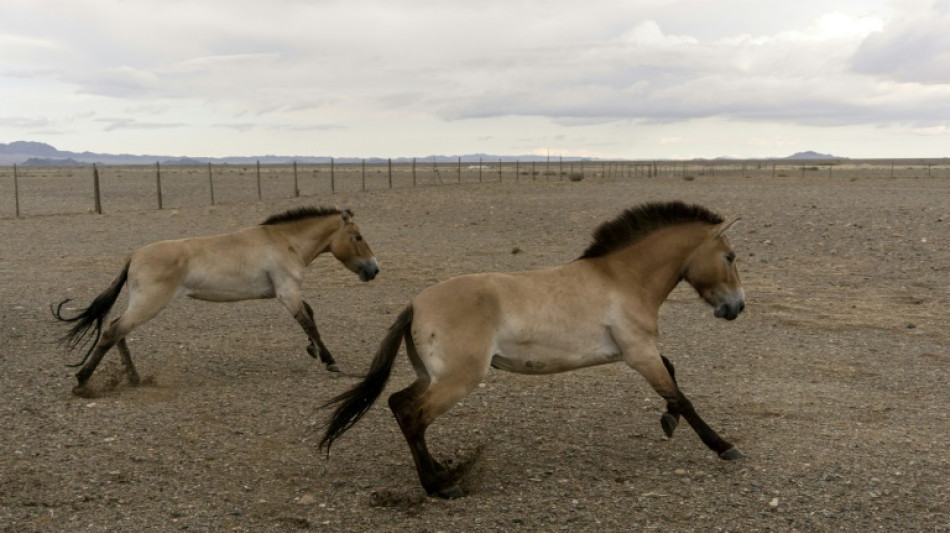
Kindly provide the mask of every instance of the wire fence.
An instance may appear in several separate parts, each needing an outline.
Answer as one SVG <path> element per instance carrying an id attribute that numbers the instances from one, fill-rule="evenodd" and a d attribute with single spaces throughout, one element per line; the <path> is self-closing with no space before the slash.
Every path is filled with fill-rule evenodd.
<path id="1" fill-rule="evenodd" d="M 799 161 L 791 160 L 701 161 L 566 161 L 562 159 L 539 161 L 425 161 L 397 162 L 376 160 L 340 163 L 333 160 L 319 164 L 252 164 L 152 165 L 16 166 L 0 167 L 0 218 L 61 214 L 95 213 L 208 206 L 297 197 L 309 197 L 397 188 L 487 182 L 552 181 L 579 181 L 587 178 L 624 179 L 678 177 L 688 181 L 704 176 L 763 178 L 791 178 L 817 176 L 833 179 L 890 178 L 950 178 L 950 159 L 926 160 L 839 160 Z"/>

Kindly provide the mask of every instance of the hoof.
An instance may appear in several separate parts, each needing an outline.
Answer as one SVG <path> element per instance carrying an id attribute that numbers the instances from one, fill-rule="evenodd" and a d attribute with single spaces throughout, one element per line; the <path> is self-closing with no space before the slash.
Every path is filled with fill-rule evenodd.
<path id="1" fill-rule="evenodd" d="M 719 457 L 724 460 L 728 460 L 731 461 L 740 459 L 744 457 L 742 453 L 737 447 L 732 447 L 719 454 Z"/>
<path id="2" fill-rule="evenodd" d="M 84 398 L 91 398 L 95 397 L 95 392 L 85 384 L 75 386 L 72 390 L 72 393 L 76 396 Z"/>
<path id="3" fill-rule="evenodd" d="M 674 416 L 669 413 L 664 413 L 661 418 L 661 425 L 665 434 L 667 438 L 672 438 L 674 432 L 678 424 L 678 419 Z"/>
<path id="4" fill-rule="evenodd" d="M 336 363 L 331 363 L 326 365 L 327 370 L 331 372 L 342 372 Z"/>
<path id="5" fill-rule="evenodd" d="M 457 485 L 452 485 L 450 487 L 436 491 L 434 494 L 436 496 L 443 499 L 456 499 L 464 497 L 465 495 L 464 491 Z"/>

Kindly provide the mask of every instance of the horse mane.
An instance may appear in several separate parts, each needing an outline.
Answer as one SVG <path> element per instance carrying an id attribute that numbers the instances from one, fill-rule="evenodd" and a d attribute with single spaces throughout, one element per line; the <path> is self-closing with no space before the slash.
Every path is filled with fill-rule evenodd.
<path id="1" fill-rule="evenodd" d="M 614 219 L 603 223 L 594 231 L 593 241 L 580 257 L 582 259 L 600 257 L 641 240 L 653 232 L 674 225 L 693 222 L 702 222 L 710 224 L 718 224 L 724 221 L 722 217 L 697 204 L 689 204 L 679 201 L 670 202 L 653 202 L 627 209 Z"/>
<path id="2" fill-rule="evenodd" d="M 259 225 L 272 225 L 296 221 L 309 218 L 320 217 L 331 215 L 336 215 L 341 214 L 341 210 L 337 208 L 325 207 L 311 207 L 303 207 L 293 208 L 281 213 L 270 216 Z"/>

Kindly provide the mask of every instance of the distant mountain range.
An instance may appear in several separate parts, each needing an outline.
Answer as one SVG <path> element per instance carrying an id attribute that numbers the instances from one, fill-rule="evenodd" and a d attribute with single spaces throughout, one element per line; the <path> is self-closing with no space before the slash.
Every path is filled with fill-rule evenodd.
<path id="1" fill-rule="evenodd" d="M 101 153 L 61 151 L 46 143 L 26 141 L 17 141 L 6 144 L 0 142 L 0 165 L 73 166 L 90 164 L 117 165 L 142 164 L 185 165 L 194 165 L 210 163 L 221 164 L 253 164 L 257 162 L 264 164 L 284 164 L 296 161 L 301 164 L 330 163 L 331 156 L 278 156 L 274 155 L 231 157 L 181 157 L 160 155 L 106 154 Z M 459 156 L 431 156 L 415 158 L 417 162 L 426 162 L 451 163 L 460 160 L 467 163 L 515 162 L 543 162 L 549 159 L 545 156 L 530 155 L 514 156 L 501 156 L 486 154 L 470 154 Z M 794 154 L 784 159 L 817 160 L 815 159 L 845 159 L 840 157 L 809 151 Z M 331 158 L 338 163 L 360 163 L 362 158 Z M 386 158 L 367 158 L 365 162 L 373 164 L 386 163 Z M 413 161 L 413 157 L 393 158 L 393 163 L 404 163 Z M 591 161 L 591 158 L 563 157 L 563 161 Z M 550 161 L 561 160 L 556 156 L 551 156 Z"/>

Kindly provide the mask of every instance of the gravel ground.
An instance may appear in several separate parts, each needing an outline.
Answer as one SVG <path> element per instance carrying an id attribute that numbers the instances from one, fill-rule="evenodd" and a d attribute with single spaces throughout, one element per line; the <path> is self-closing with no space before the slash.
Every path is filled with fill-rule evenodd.
<path id="1" fill-rule="evenodd" d="M 704 531 L 950 530 L 950 332 L 946 325 L 950 306 L 950 181 L 939 179 L 755 178 L 700 176 L 691 181 L 675 178 L 467 184 L 166 210 L 0 219 L 0 338 L 4 371 L 0 376 L 0 531 L 600 531 L 631 530 Z M 556 265 L 578 257 L 596 225 L 638 202 L 674 199 L 698 202 L 726 216 L 744 217 L 731 231 L 749 306 L 735 322 L 718 321 L 688 287 L 677 288 L 661 310 L 661 349 L 676 364 L 678 381 L 704 419 L 747 454 L 741 462 L 720 461 L 685 424 L 670 441 L 665 439 L 658 420 L 664 405 L 639 375 L 619 364 L 551 376 L 523 376 L 492 371 L 481 387 L 430 428 L 428 442 L 436 455 L 467 471 L 462 486 L 470 495 L 450 502 L 426 497 L 419 485 L 408 449 L 383 400 L 335 445 L 329 459 L 315 446 L 328 413 L 319 405 L 356 382 L 353 377 L 329 374 L 305 353 L 305 336 L 275 300 L 225 304 L 179 300 L 130 337 L 130 348 L 147 384 L 133 388 L 122 382 L 118 356 L 110 352 L 93 378 L 97 398 L 75 398 L 70 355 L 55 343 L 65 328 L 50 317 L 49 305 L 69 296 L 84 306 L 112 281 L 127 252 L 155 240 L 228 232 L 299 204 L 350 206 L 383 267 L 379 278 L 365 285 L 328 256 L 317 259 L 304 283 L 324 339 L 345 371 L 363 372 L 386 328 L 414 294 L 433 283 L 464 272 L 521 270 Z M 400 356 L 387 393 L 412 381 L 409 363 Z"/>

